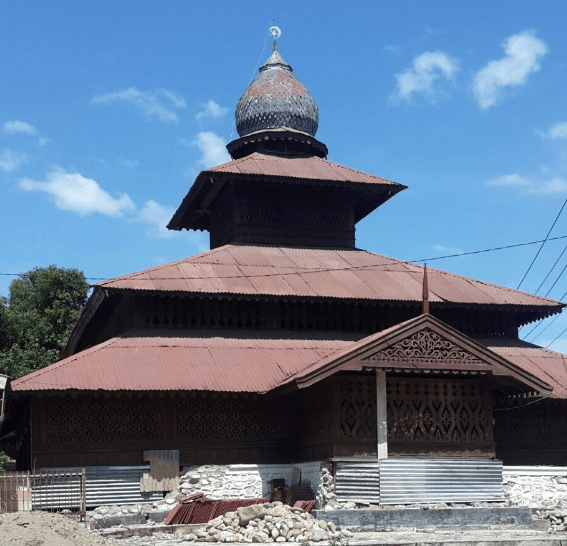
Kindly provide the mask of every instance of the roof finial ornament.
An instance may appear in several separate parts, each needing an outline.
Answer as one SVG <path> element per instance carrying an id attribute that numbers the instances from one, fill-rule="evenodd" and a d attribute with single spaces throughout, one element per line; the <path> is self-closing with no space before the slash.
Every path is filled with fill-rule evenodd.
<path id="1" fill-rule="evenodd" d="M 425 263 L 423 274 L 422 302 L 422 314 L 429 314 L 429 292 L 427 272 L 427 264 Z"/>
<path id="2" fill-rule="evenodd" d="M 278 50 L 277 40 L 278 40 L 281 35 L 281 29 L 277 26 L 274 24 L 269 28 L 269 32 L 272 36 L 274 40 L 273 45 L 273 50 Z M 275 20 L 272 21 L 275 23 Z"/>

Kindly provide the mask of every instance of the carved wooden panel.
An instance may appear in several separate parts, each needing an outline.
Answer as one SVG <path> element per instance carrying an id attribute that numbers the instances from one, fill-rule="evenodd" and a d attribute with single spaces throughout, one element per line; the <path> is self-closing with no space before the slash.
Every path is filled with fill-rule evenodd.
<path id="1" fill-rule="evenodd" d="M 112 397 L 108 398 L 81 397 L 75 398 L 53 398 L 48 399 L 46 406 L 46 443 L 92 443 L 129 442 L 141 440 L 158 440 L 164 437 L 164 425 L 162 416 L 156 413 L 154 405 L 142 399 Z"/>
<path id="2" fill-rule="evenodd" d="M 334 381 L 331 379 L 327 379 L 299 392 L 297 398 L 297 405 L 301 408 L 300 413 L 301 417 L 300 422 L 296 423 L 300 443 L 311 444 L 323 442 L 329 442 L 333 437 L 333 393 Z M 296 405 L 291 400 L 291 404 Z"/>
<path id="3" fill-rule="evenodd" d="M 390 442 L 406 444 L 450 444 L 464 446 L 468 444 L 492 444 L 492 415 L 490 394 L 481 383 L 471 381 L 389 378 L 387 384 L 388 426 L 388 438 Z"/>
<path id="4" fill-rule="evenodd" d="M 289 421 L 284 401 L 281 397 L 260 396 L 243 398 L 199 397 L 189 397 L 178 400 L 177 429 L 177 437 L 181 440 L 201 441 L 212 440 L 234 441 L 239 440 L 254 440 L 258 441 L 267 440 L 284 439 L 289 436 Z"/>
<path id="5" fill-rule="evenodd" d="M 507 404 L 502 404 L 495 408 L 495 439 L 497 443 L 518 445 L 547 443 L 559 441 L 567 442 L 566 425 L 567 420 L 564 414 L 563 419 L 553 419 L 551 407 L 543 401 L 533 403 L 526 405 L 530 400 L 520 399 Z"/>
<path id="6" fill-rule="evenodd" d="M 441 361 L 445 363 L 454 363 L 458 365 L 463 363 L 472 364 L 483 364 L 483 362 L 473 355 L 430 329 L 424 329 L 376 354 L 369 358 L 368 360 L 400 362 L 416 361 L 423 362 L 432 362 Z"/>
<path id="7" fill-rule="evenodd" d="M 340 435 L 342 440 L 349 439 L 360 441 L 371 440 L 376 441 L 376 381 L 375 376 L 359 376 L 353 375 L 341 377 L 340 384 Z"/>
<path id="8" fill-rule="evenodd" d="M 352 204 L 344 202 L 308 202 L 300 200 L 290 199 L 273 200 L 273 197 L 266 199 L 250 197 L 240 198 L 237 202 L 237 222 L 245 224 L 282 225 L 309 227 L 352 228 L 354 223 Z"/>

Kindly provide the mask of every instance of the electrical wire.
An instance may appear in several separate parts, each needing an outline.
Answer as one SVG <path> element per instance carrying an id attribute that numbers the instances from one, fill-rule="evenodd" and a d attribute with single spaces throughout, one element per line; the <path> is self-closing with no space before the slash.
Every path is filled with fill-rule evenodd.
<path id="1" fill-rule="evenodd" d="M 523 277 L 518 286 L 517 289 L 519 289 L 532 267 L 548 239 L 566 204 L 567 204 L 567 198 L 563 204 L 553 223 L 541 245 L 539 249 Z"/>
<path id="2" fill-rule="evenodd" d="M 535 294 L 537 294 L 556 266 L 565 252 L 567 251 L 567 245 L 566 245 L 553 265 L 540 285 L 535 292 Z"/>
<path id="3" fill-rule="evenodd" d="M 305 270 L 304 272 L 311 272 L 315 273 L 319 272 L 348 270 L 367 269 L 369 268 L 378 269 L 382 267 L 391 267 L 392 265 L 415 264 L 422 262 L 427 262 L 449 258 L 460 257 L 478 254 L 515 248 L 532 245 L 548 241 L 552 241 L 566 239 L 567 235 L 563 235 L 547 239 L 515 244 L 455 254 L 452 254 L 416 260 L 402 260 L 391 258 L 391 263 L 378 265 L 373 264 L 369 265 L 353 267 L 315 269 L 309 271 Z M 247 277 L 257 277 L 278 276 L 285 275 L 285 273 L 273 273 L 269 274 L 247 275 Z M 108 280 L 108 277 L 86 277 L 86 280 L 90 280 L 99 281 Z M 167 277 L 167 279 L 176 280 L 191 280 L 191 277 Z M 236 276 L 229 276 L 213 277 L 219 279 L 242 278 L 241 274 Z M 0 273 L 0 276 L 20 276 L 22 273 Z M 193 279 L 206 279 L 209 277 L 196 277 Z M 295 271 L 288 274 L 296 274 Z M 154 280 L 160 280 L 156 276 Z"/>
<path id="4" fill-rule="evenodd" d="M 556 341 L 566 332 L 567 332 L 567 328 L 565 328 L 556 338 L 545 347 L 546 349 L 550 347 Z"/>

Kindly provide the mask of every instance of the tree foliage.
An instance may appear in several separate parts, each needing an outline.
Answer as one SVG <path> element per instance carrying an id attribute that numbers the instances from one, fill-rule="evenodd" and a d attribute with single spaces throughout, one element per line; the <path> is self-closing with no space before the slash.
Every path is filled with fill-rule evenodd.
<path id="1" fill-rule="evenodd" d="M 36 268 L 21 275 L 10 284 L 9 299 L 0 299 L 0 373 L 14 377 L 18 377 L 42 368 L 56 361 L 61 350 L 67 342 L 71 331 L 79 316 L 86 302 L 89 286 L 82 273 L 75 269 L 58 268 L 52 265 L 46 268 Z"/>

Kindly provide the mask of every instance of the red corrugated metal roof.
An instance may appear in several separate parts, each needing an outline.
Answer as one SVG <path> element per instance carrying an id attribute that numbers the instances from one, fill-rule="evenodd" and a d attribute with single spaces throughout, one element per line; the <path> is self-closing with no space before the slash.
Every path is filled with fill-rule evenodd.
<path id="1" fill-rule="evenodd" d="M 272 334 L 260 332 L 248 333 L 193 330 L 180 332 L 146 329 L 133 331 L 81 352 L 12 382 L 12 390 L 17 391 L 66 390 L 143 391 L 180 391 L 267 392 L 284 382 L 287 377 L 360 338 L 360 334 L 340 334 L 341 339 L 336 339 L 336 334 L 316 333 L 286 337 L 285 333 Z"/>
<path id="2" fill-rule="evenodd" d="M 553 389 L 553 395 L 559 397 L 562 391 L 567 398 L 567 377 L 555 372 L 557 367 L 564 366 L 564 362 L 556 359 L 547 363 L 555 369 L 548 374 L 537 372 L 532 364 L 525 362 L 525 355 L 516 351 L 507 351 L 504 355 L 479 342 L 468 337 L 429 314 L 423 314 L 366 337 L 332 353 L 291 376 L 284 382 L 289 383 L 296 382 L 300 388 L 306 387 L 340 371 L 360 370 L 367 366 L 375 366 L 390 369 L 401 369 L 413 371 L 422 370 L 444 370 L 458 373 L 463 371 L 472 372 L 491 373 L 496 376 L 509 376 L 535 390 L 546 393 Z M 431 330 L 475 357 L 472 361 L 463 360 L 458 363 L 450 360 L 422 358 L 417 354 L 414 358 L 397 361 L 386 361 L 382 363 L 372 364 L 371 358 L 390 346 L 398 344 L 423 330 Z M 541 358 L 541 353 L 536 352 L 545 350 L 532 345 L 535 360 Z"/>
<path id="3" fill-rule="evenodd" d="M 334 298 L 397 301 L 422 301 L 423 266 L 359 250 L 334 250 L 235 245 L 225 246 L 182 260 L 102 282 L 97 284 L 107 289 L 214 294 L 268 295 L 313 298 Z M 491 305 L 516 305 L 561 308 L 562 303 L 508 288 L 434 269 L 429 269 L 430 302 Z"/>
<path id="4" fill-rule="evenodd" d="M 553 387 L 553 397 L 558 398 L 567 399 L 567 356 L 557 352 L 542 348 L 521 340 L 497 339 L 480 339 L 479 342 L 497 354 L 512 362 L 546 382 Z"/>
<path id="5" fill-rule="evenodd" d="M 58 390 L 149 391 L 202 391 L 263 393 L 307 375 L 373 340 L 385 337 L 416 318 L 363 339 L 360 334 L 314 333 L 305 334 L 256 332 L 250 337 L 250 332 L 197 330 L 180 332 L 169 330 L 136 330 L 86 350 L 12 382 L 12 390 L 21 392 Z M 553 397 L 567 399 L 567 356 L 522 341 L 486 339 L 477 341 L 504 359 L 553 387 Z"/>
<path id="6" fill-rule="evenodd" d="M 275 176 L 330 181 L 388 185 L 399 185 L 398 183 L 337 164 L 315 156 L 307 157 L 282 157 L 255 152 L 245 157 L 204 170 L 203 173 L 211 172 L 216 173 L 227 173 L 248 175 Z"/>

